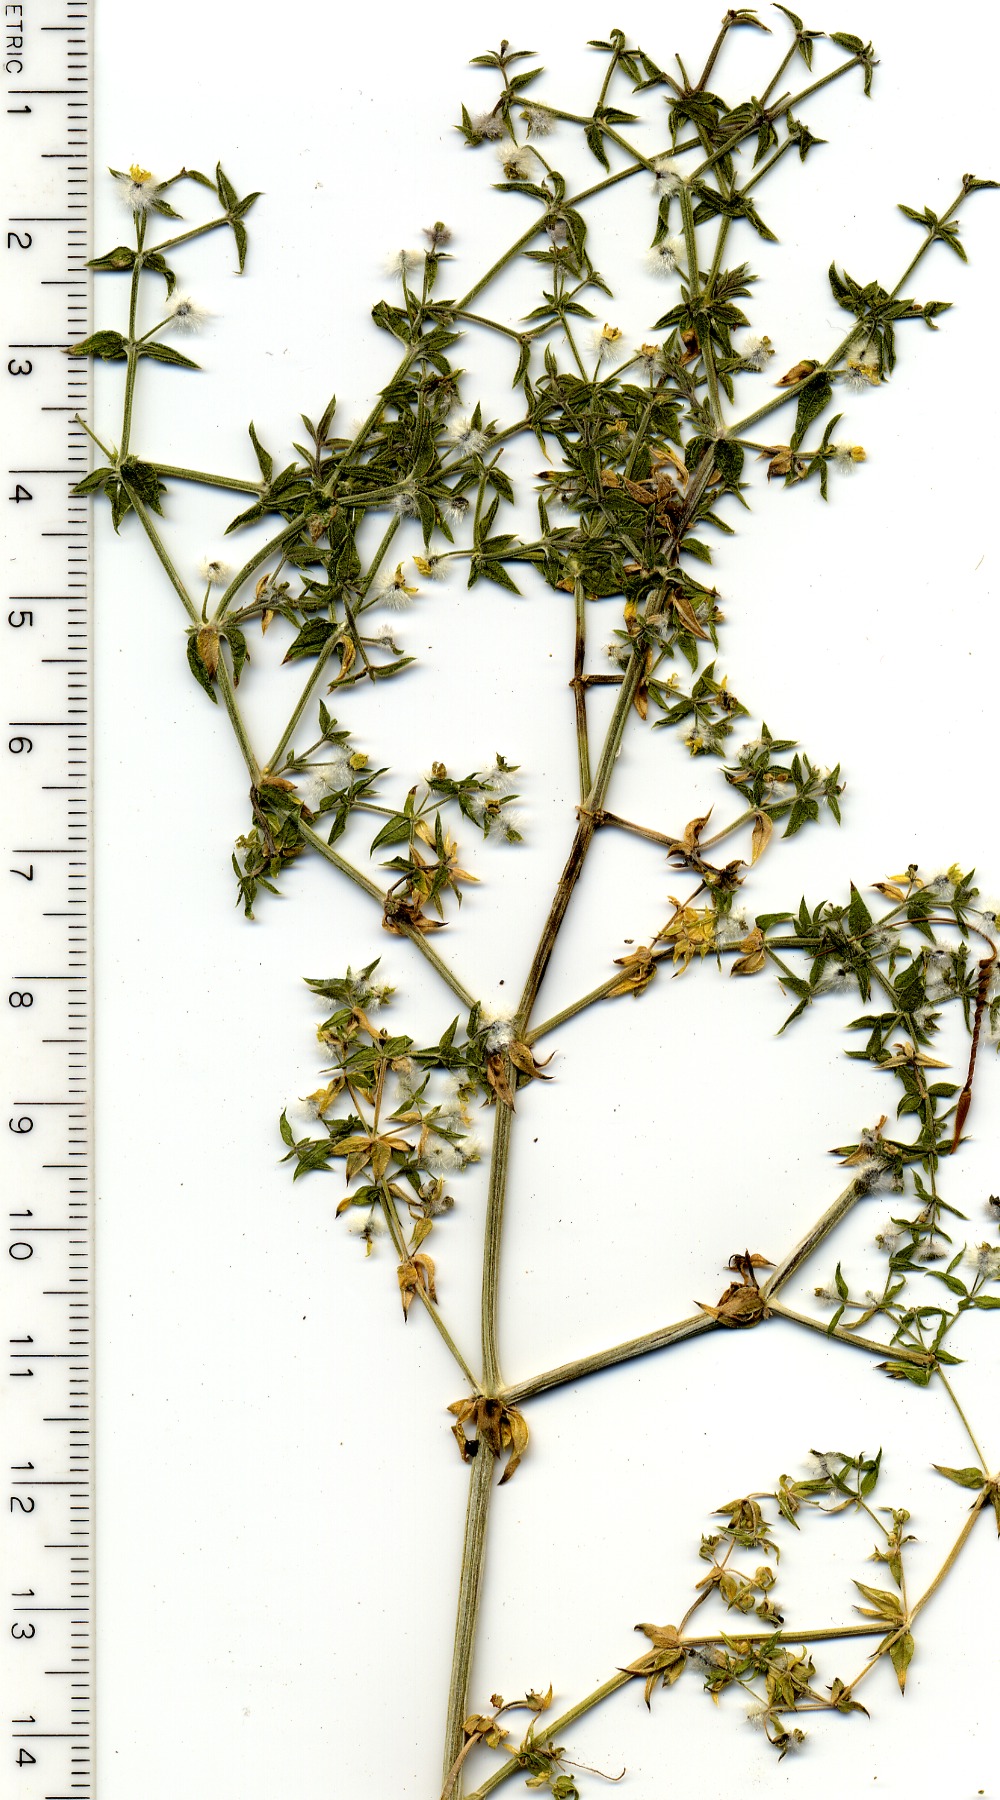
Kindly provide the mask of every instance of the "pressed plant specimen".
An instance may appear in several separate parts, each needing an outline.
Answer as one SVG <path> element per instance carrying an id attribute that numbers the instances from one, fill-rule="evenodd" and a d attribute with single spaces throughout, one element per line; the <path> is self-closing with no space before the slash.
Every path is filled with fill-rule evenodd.
<path id="1" fill-rule="evenodd" d="M 773 240 L 763 185 L 779 164 L 812 168 L 811 96 L 848 77 L 870 92 L 877 57 L 861 37 L 814 31 L 781 6 L 786 40 L 763 92 L 734 103 L 719 93 L 733 35 L 770 29 L 748 8 L 728 12 L 699 76 L 659 62 L 617 30 L 593 46 L 603 63 L 599 95 L 589 114 L 551 104 L 531 56 L 506 44 L 474 60 L 497 82 L 489 109 L 460 114 L 465 144 L 496 154 L 501 188 L 531 205 L 528 223 L 505 254 L 455 298 L 448 226 L 428 226 L 423 248 L 393 257 L 393 293 L 371 315 L 398 347 L 397 365 L 366 416 L 348 429 L 327 404 L 282 467 L 249 424 L 255 468 L 235 476 L 170 465 L 134 445 L 142 363 L 196 366 L 167 339 L 202 322 L 198 303 L 176 292 L 175 256 L 193 236 L 231 231 L 242 271 L 254 193 L 241 196 L 225 173 L 113 171 L 134 233 L 92 266 L 129 277 L 128 324 L 101 330 L 71 352 L 124 364 L 123 414 L 114 447 L 91 429 L 104 460 L 78 488 L 109 501 L 115 526 L 144 531 L 185 614 L 187 666 L 211 703 L 223 705 L 249 778 L 249 811 L 231 859 L 240 902 L 253 918 L 308 854 L 372 899 L 372 943 L 308 985 L 323 1004 L 317 1089 L 279 1121 L 293 1175 L 340 1174 L 337 1212 L 368 1253 L 384 1238 L 403 1318 L 421 1310 L 447 1346 L 461 1392 L 449 1405 L 468 1490 L 440 1794 L 477 1800 L 514 1776 L 569 1800 L 585 1778 L 572 1755 L 572 1725 L 618 1689 L 639 1683 L 644 1694 L 696 1679 L 714 1699 L 737 1688 L 779 1758 L 804 1741 L 803 1713 L 863 1713 L 862 1683 L 885 1660 L 904 1690 L 924 1608 L 953 1569 L 981 1514 L 1000 1520 L 1000 1480 L 955 1388 L 955 1328 L 970 1355 L 972 1315 L 1000 1307 L 999 1203 L 969 1222 L 948 1179 L 969 1118 L 982 1041 L 998 1036 L 997 915 L 965 868 L 878 870 L 875 882 L 765 913 L 749 907 L 754 865 L 826 815 L 840 822 L 843 775 L 752 717 L 719 660 L 723 607 L 709 573 L 716 534 L 732 534 L 756 464 L 770 483 L 818 488 L 867 460 L 842 423 L 852 397 L 883 388 L 895 369 L 900 330 L 935 329 L 948 304 L 923 293 L 923 259 L 935 244 L 965 260 L 959 213 L 988 179 L 962 174 L 941 210 L 902 204 L 916 231 L 913 256 L 890 288 L 831 265 L 828 282 L 843 329 L 783 370 L 768 334 L 750 330 L 756 275 L 741 250 Z M 659 1329 L 514 1381 L 501 1368 L 502 1244 L 521 1089 L 559 1076 L 546 1041 L 591 1006 L 641 999 L 653 984 L 709 961 L 739 979 L 774 975 L 791 1002 L 788 1025 L 838 991 L 857 997 L 852 1055 L 886 1077 L 884 1109 L 838 1148 L 847 1184 L 794 1245 L 720 1244 L 727 1285 Z M 552 1688 L 509 1701 L 470 1689 L 491 1508 L 530 1452 L 531 1401 L 541 1393 L 709 1333 L 751 1334 L 775 1319 L 877 1360 L 888 1379 L 937 1395 L 968 1434 L 971 1462 L 938 1470 L 970 1495 L 970 1508 L 928 1585 L 906 1585 L 910 1512 L 894 1491 L 883 1505 L 881 1451 L 819 1449 L 808 1469 L 723 1504 L 699 1544 L 705 1571 L 676 1624 L 645 1623 L 642 1654 L 611 1650 L 607 1680 L 554 1717 Z M 370 690 L 375 707 L 410 665 L 395 617 L 447 577 L 513 594 L 540 580 L 565 600 L 578 783 L 566 800 L 567 855 L 548 909 L 523 957 L 523 987 L 509 1008 L 487 998 L 447 955 L 447 924 L 471 881 L 471 837 L 521 843 L 514 746 L 471 769 L 388 770 L 357 742 L 352 709 Z M 572 1003 L 547 1017 L 540 1002 L 555 947 L 594 842 L 619 833 L 647 841 L 679 890 Z M 780 1542 L 810 1510 L 866 1516 L 888 1587 L 857 1580 L 836 1626 L 786 1618 L 777 1585 Z M 640 182 L 649 199 L 648 269 L 665 283 L 663 312 L 638 344 L 611 318 L 613 291 L 592 256 L 592 229 L 623 182 Z M 613 811 L 616 764 L 626 735 L 652 729 L 674 736 L 674 755 L 715 760 L 718 803 L 689 821 L 674 815 L 660 776 L 648 817 Z M 442 1300 L 449 1217 L 464 1169 L 488 1158 L 479 1351 L 459 1343 Z M 808 1314 L 786 1303 L 786 1287 L 861 1202 L 887 1195 L 875 1284 L 859 1292 L 839 1263 Z M 260 527 L 243 562 L 209 555 L 195 579 L 170 550 L 170 516 L 186 483 L 243 496 L 229 533 Z M 425 960 L 458 1005 L 437 1041 L 382 1021 L 396 973 L 382 947 L 402 938 Z M 273 748 L 254 742 L 240 700 L 244 681 L 265 679 L 276 642 L 285 663 L 304 665 L 302 689 Z M 510 359 L 513 421 L 489 419 L 454 357 L 477 332 L 499 340 Z M 537 531 L 523 528 L 504 453 L 522 437 L 538 445 Z M 493 282 L 526 261 L 538 276 L 536 304 L 515 320 L 481 311 Z M 945 1078 L 936 1040 L 950 1017 L 966 1030 L 960 1079 Z M 665 141 L 648 155 L 629 136 L 640 94 L 654 107 Z M 573 192 L 560 166 L 564 144 L 581 140 L 594 163 L 591 183 Z M 173 203 L 192 186 L 212 193 L 211 217 L 187 227 Z M 614 607 L 616 626 L 596 669 L 590 627 L 597 605 Z M 607 726 L 594 730 L 593 690 L 612 690 Z M 837 1673 L 854 1638 L 862 1666 Z M 488 1151 L 475 1128 L 491 1120 Z"/>

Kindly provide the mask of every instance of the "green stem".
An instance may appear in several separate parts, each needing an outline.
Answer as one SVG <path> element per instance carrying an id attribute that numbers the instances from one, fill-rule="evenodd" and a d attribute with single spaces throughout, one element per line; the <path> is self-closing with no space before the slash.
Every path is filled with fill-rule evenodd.
<path id="1" fill-rule="evenodd" d="M 416 1288 L 417 1296 L 459 1368 L 474 1391 L 479 1391 L 479 1383 L 451 1335 L 437 1306 L 421 1286 Z M 384 1179 L 379 1183 L 381 1208 L 400 1263 L 408 1260 L 409 1256 L 395 1204 Z"/>
<path id="2" fill-rule="evenodd" d="M 180 598 L 190 619 L 196 624 L 201 624 L 200 615 L 183 582 L 153 523 L 150 515 L 144 503 L 125 477 L 121 477 L 123 486 L 130 499 L 133 508 L 145 532 L 172 585 Z"/>
<path id="3" fill-rule="evenodd" d="M 585 614 L 586 598 L 582 580 L 578 577 L 574 584 L 575 630 L 573 690 L 575 709 L 576 736 L 581 802 L 585 800 L 591 785 L 591 774 L 586 700 L 586 691 L 583 683 L 585 656 L 586 619 Z"/>
<path id="4" fill-rule="evenodd" d="M 719 1328 L 721 1322 L 708 1313 L 701 1312 L 644 1335 L 559 1366 L 501 1389 L 499 1397 L 508 1405 L 517 1405 L 547 1390 L 579 1380 L 586 1376 L 667 1348 L 674 1344 Z"/>
<path id="5" fill-rule="evenodd" d="M 171 238 L 160 241 L 153 247 L 156 253 L 161 255 L 165 251 L 175 248 L 179 245 L 228 225 L 230 221 L 228 217 L 224 216 L 192 228 Z"/>
<path id="6" fill-rule="evenodd" d="M 217 673 L 218 685 L 237 741 L 250 775 L 253 786 L 258 788 L 261 778 L 261 770 L 251 744 L 234 689 L 224 650 L 220 643 Z"/>
<path id="7" fill-rule="evenodd" d="M 261 492 L 260 484 L 182 467 L 155 462 L 151 462 L 147 465 L 162 476 L 220 488 L 224 490 L 249 494 L 259 497 Z"/>
<path id="8" fill-rule="evenodd" d="M 971 1532 L 988 1496 L 984 1488 L 976 1497 L 961 1531 L 937 1573 L 912 1608 L 909 1616 L 910 1624 L 918 1616 L 950 1572 Z"/>
<path id="9" fill-rule="evenodd" d="M 798 397 L 805 381 L 782 391 L 778 396 L 731 426 L 730 436 L 742 438 L 748 429 L 789 401 Z M 806 380 L 812 380 L 817 373 L 831 373 L 864 328 L 861 321 L 856 321 L 834 351 L 816 371 L 811 371 Z M 937 236 L 932 228 L 927 233 L 923 242 L 891 292 L 891 298 L 897 297 L 903 284 L 918 265 Z M 964 190 L 941 217 L 946 221 L 957 210 L 965 196 Z"/>
<path id="10" fill-rule="evenodd" d="M 777 1294 L 813 1253 L 819 1245 L 869 1190 L 864 1175 L 854 1178 L 799 1242 L 778 1264 L 760 1288 L 766 1301 Z"/>
<path id="11" fill-rule="evenodd" d="M 468 1691 L 485 1567 L 486 1531 L 492 1488 L 492 1477 L 495 1460 L 494 1453 L 481 1438 L 471 1466 L 452 1663 L 448 1696 L 443 1779 L 447 1782 L 464 1746 L 464 1721 L 468 1713 Z"/>
<path id="12" fill-rule="evenodd" d="M 885 1345 L 839 1325 L 835 1326 L 832 1330 L 821 1321 L 799 1313 L 776 1301 L 770 1301 L 769 1311 L 791 1322 L 809 1328 L 831 1339 L 836 1339 L 874 1353 L 889 1357 L 896 1361 L 926 1367 L 934 1364 L 934 1357 L 929 1353 L 914 1352 L 894 1345 Z"/>
<path id="13" fill-rule="evenodd" d="M 500 1276 L 500 1251 L 509 1163 L 511 1129 L 513 1118 L 512 1108 L 497 1097 L 495 1108 L 494 1130 L 484 1243 L 482 1282 L 482 1339 L 484 1388 L 487 1394 L 495 1394 L 502 1384 L 497 1331 Z"/>
<path id="14" fill-rule="evenodd" d="M 692 307 L 700 299 L 702 291 L 693 208 L 689 187 L 682 183 L 679 193 L 688 268 L 688 283 Z M 710 406 L 716 426 L 721 427 L 722 419 L 720 395 L 709 326 L 705 324 L 698 332 L 699 345 L 708 386 Z"/>
<path id="15" fill-rule="evenodd" d="M 243 585 L 252 573 L 285 545 L 301 535 L 304 521 L 299 517 L 252 555 L 233 577 L 224 591 L 213 616 L 213 622 L 217 623 L 224 618 Z"/>
<path id="16" fill-rule="evenodd" d="M 278 769 L 285 751 L 303 714 L 311 700 L 328 662 L 341 636 L 336 631 L 329 637 L 316 658 L 316 662 L 282 735 L 265 766 L 269 770 L 274 771 Z"/>
<path id="17" fill-rule="evenodd" d="M 142 270 L 141 254 L 145 232 L 145 217 L 136 214 L 135 224 L 138 254 L 132 268 L 130 282 L 127 360 L 123 407 L 123 418 L 119 459 L 124 459 L 128 455 L 134 398 L 134 393 L 137 365 L 137 355 L 135 339 L 140 275 Z"/>
<path id="18" fill-rule="evenodd" d="M 300 819 L 297 827 L 301 837 L 329 862 L 356 885 L 360 887 L 384 909 L 386 895 L 378 884 L 343 857 L 304 821 Z M 470 1011 L 476 1001 L 424 935 L 409 927 L 399 927 L 399 933 L 411 941 L 423 957 L 436 971 L 449 988 Z"/>
<path id="19" fill-rule="evenodd" d="M 979 1460 L 979 1465 L 985 1475 L 989 1470 L 989 1465 L 968 1419 L 951 1385 L 942 1368 L 938 1367 L 937 1372 L 939 1378 L 966 1431 Z"/>
<path id="20" fill-rule="evenodd" d="M 798 1644 L 867 1636 L 884 1635 L 884 1625 L 859 1624 L 846 1627 L 833 1627 L 794 1632 L 785 1627 L 776 1632 L 738 1630 L 733 1633 L 743 1640 L 759 1642 L 781 1641 L 788 1644 Z M 635 1672 L 621 1670 L 545 1727 L 545 1741 L 556 1741 L 566 1729 L 608 1698 L 639 1677 Z M 468 1796 L 468 1800 L 482 1800 L 513 1775 L 523 1772 L 523 1766 L 518 1756 L 513 1756 L 499 1767 Z M 692 1648 L 727 1642 L 722 1636 L 704 1637 L 682 1637 L 682 1645 Z"/>

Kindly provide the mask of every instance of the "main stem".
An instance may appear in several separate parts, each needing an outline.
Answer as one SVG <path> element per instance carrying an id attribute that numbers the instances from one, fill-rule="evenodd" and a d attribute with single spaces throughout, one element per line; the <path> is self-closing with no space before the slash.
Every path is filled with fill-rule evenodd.
<path id="1" fill-rule="evenodd" d="M 485 1562 L 485 1540 L 495 1455 L 487 1444 L 480 1439 L 471 1471 L 463 1546 L 453 1654 L 448 1696 L 443 1779 L 448 1779 L 463 1748 L 468 1686 L 475 1643 Z"/>

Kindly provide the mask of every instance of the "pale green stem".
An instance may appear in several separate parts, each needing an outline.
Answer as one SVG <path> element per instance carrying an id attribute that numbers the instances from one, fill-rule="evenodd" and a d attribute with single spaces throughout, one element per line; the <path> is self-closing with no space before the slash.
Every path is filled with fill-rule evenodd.
<path id="1" fill-rule="evenodd" d="M 314 695 L 329 660 L 340 639 L 339 632 L 333 632 L 317 655 L 315 664 L 283 733 L 265 766 L 270 770 L 277 770 L 286 749 L 304 712 Z"/>
<path id="2" fill-rule="evenodd" d="M 137 363 L 135 338 L 140 276 L 142 268 L 141 255 L 132 266 L 130 282 L 127 359 L 123 407 L 123 417 L 119 461 L 127 456 L 129 447 Z M 141 254 L 145 233 L 145 217 L 136 213 L 135 218 L 137 249 Z"/>
<path id="3" fill-rule="evenodd" d="M 507 1405 L 516 1405 L 549 1389 L 564 1385 L 621 1363 L 639 1358 L 719 1328 L 721 1322 L 709 1313 L 701 1312 L 636 1338 L 613 1346 L 607 1349 L 559 1366 L 501 1389 L 500 1397 Z"/>
<path id="4" fill-rule="evenodd" d="M 261 493 L 261 484 L 195 470 L 184 467 L 165 464 L 151 461 L 148 465 L 157 474 L 168 478 L 181 479 L 197 484 L 217 487 L 225 490 L 253 495 L 259 498 Z"/>
<path id="5" fill-rule="evenodd" d="M 856 1203 L 868 1193 L 869 1187 L 864 1176 L 855 1177 L 799 1242 L 779 1263 L 761 1286 L 762 1295 L 767 1299 L 779 1292 L 830 1233 L 852 1209 Z"/>
<path id="6" fill-rule="evenodd" d="M 258 787 L 261 777 L 261 770 L 250 742 L 245 723 L 237 701 L 223 647 L 220 642 L 217 675 L 218 685 L 239 746 L 251 778 L 252 786 Z"/>
<path id="7" fill-rule="evenodd" d="M 486 1532 L 495 1457 L 487 1443 L 480 1439 L 471 1467 L 451 1673 L 448 1698 L 443 1778 L 447 1781 L 464 1746 L 464 1723 L 468 1709 L 468 1688 L 475 1643 L 485 1563 Z"/>
<path id="8" fill-rule="evenodd" d="M 171 583 L 181 600 L 190 619 L 196 624 L 201 624 L 200 614 L 161 539 L 143 502 L 126 478 L 122 477 L 122 484 L 155 552 Z"/>
<path id="9" fill-rule="evenodd" d="M 497 1318 L 500 1272 L 500 1249 L 509 1159 L 511 1130 L 513 1114 L 510 1107 L 497 1097 L 495 1108 L 494 1131 L 484 1245 L 482 1284 L 482 1336 L 484 1387 L 487 1394 L 495 1394 L 502 1382 L 497 1339 Z"/>
<path id="10" fill-rule="evenodd" d="M 951 1385 L 942 1368 L 938 1367 L 937 1372 L 939 1378 L 966 1431 L 979 1460 L 979 1465 L 984 1474 L 988 1473 L 990 1467 L 969 1421 Z"/>
<path id="11" fill-rule="evenodd" d="M 768 1303 L 770 1312 L 793 1323 L 807 1327 L 831 1339 L 835 1339 L 854 1345 L 867 1351 L 888 1357 L 895 1361 L 926 1367 L 934 1364 L 933 1354 L 917 1352 L 894 1345 L 886 1345 L 839 1325 L 830 1330 L 822 1321 L 792 1310 L 780 1302 L 772 1300 Z"/>
<path id="12" fill-rule="evenodd" d="M 217 623 L 224 618 L 243 585 L 252 573 L 285 545 L 301 535 L 303 523 L 302 518 L 298 518 L 254 553 L 233 577 L 224 591 L 213 616 L 213 622 Z"/>
<path id="13" fill-rule="evenodd" d="M 479 1383 L 450 1333 L 436 1304 L 421 1286 L 416 1289 L 417 1296 L 459 1368 L 474 1391 L 478 1391 Z M 379 1184 L 381 1209 L 391 1236 L 396 1253 L 401 1263 L 409 1261 L 410 1253 L 407 1248 L 393 1198 L 388 1189 L 387 1183 L 383 1180 Z"/>
<path id="14" fill-rule="evenodd" d="M 384 909 L 386 895 L 377 883 L 343 857 L 301 818 L 297 826 L 300 836 L 322 856 L 356 885 L 360 887 Z M 449 988 L 470 1011 L 476 1001 L 429 942 L 426 936 L 409 927 L 400 926 L 397 933 L 409 939 L 428 963 L 434 968 Z"/>

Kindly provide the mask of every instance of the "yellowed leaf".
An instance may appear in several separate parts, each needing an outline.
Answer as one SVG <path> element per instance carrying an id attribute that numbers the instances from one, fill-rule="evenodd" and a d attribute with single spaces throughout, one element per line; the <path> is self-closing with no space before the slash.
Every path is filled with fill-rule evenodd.
<path id="1" fill-rule="evenodd" d="M 752 844 L 751 865 L 755 864 L 766 849 L 771 839 L 773 832 L 773 822 L 768 814 L 759 811 L 755 814 L 752 835 Z"/>

